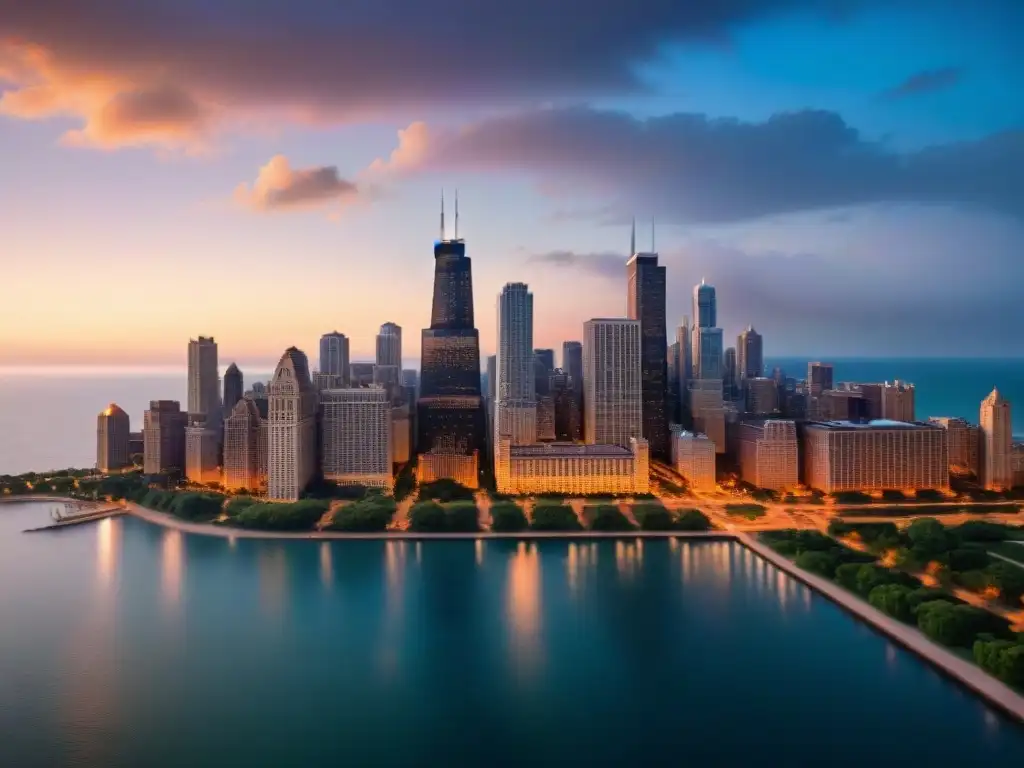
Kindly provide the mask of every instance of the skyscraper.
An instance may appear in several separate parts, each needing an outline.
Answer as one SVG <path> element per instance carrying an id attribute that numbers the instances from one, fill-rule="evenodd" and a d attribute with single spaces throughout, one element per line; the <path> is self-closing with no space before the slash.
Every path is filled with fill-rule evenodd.
<path id="1" fill-rule="evenodd" d="M 731 401 L 736 399 L 736 394 L 738 386 L 737 353 L 735 348 L 729 347 L 723 352 L 723 378 L 724 382 L 726 399 Z"/>
<path id="2" fill-rule="evenodd" d="M 533 354 L 536 367 L 538 382 L 542 376 L 545 380 L 544 386 L 547 386 L 546 379 L 555 368 L 555 358 L 554 349 L 534 349 Z"/>
<path id="3" fill-rule="evenodd" d="M 537 437 L 536 362 L 533 347 L 533 297 L 525 283 L 510 283 L 505 285 L 498 299 L 498 336 L 496 369 L 495 444 L 501 435 L 507 435 L 514 446 L 536 443 Z"/>
<path id="4" fill-rule="evenodd" d="M 219 482 L 221 478 L 218 463 L 219 442 L 221 437 L 219 427 L 221 423 L 220 413 L 214 418 L 202 413 L 189 413 L 185 433 L 185 475 L 190 482 L 198 484 L 206 484 Z M 214 427 L 211 423 L 219 426 Z"/>
<path id="5" fill-rule="evenodd" d="M 422 330 L 420 397 L 418 403 L 418 432 L 417 449 L 420 453 L 447 454 L 459 456 L 476 456 L 485 446 L 480 374 L 479 333 L 474 325 L 471 261 L 465 254 L 465 242 L 459 238 L 445 239 L 442 202 L 441 239 L 434 244 L 435 271 L 430 328 Z M 437 460 L 435 466 L 454 466 L 453 462 Z"/>
<path id="6" fill-rule="evenodd" d="M 807 384 L 810 396 L 819 396 L 823 391 L 833 389 L 834 381 L 834 373 L 832 364 L 819 362 L 812 362 L 808 363 Z"/>
<path id="7" fill-rule="evenodd" d="M 276 368 L 270 387 L 268 429 L 268 497 L 273 500 L 288 501 L 297 500 L 316 472 L 317 453 L 316 438 L 317 394 L 311 382 L 307 357 L 304 353 L 291 346 L 283 354 Z"/>
<path id="8" fill-rule="evenodd" d="M 220 401 L 220 388 L 218 366 L 218 351 L 214 338 L 201 336 L 188 342 L 188 394 L 187 409 L 190 414 L 203 414 L 211 427 L 219 426 L 222 415 Z"/>
<path id="9" fill-rule="evenodd" d="M 627 262 L 627 317 L 640 323 L 643 428 L 642 435 L 648 442 L 651 455 L 665 459 L 669 456 L 669 443 L 667 401 L 667 333 L 666 306 L 666 267 L 659 266 L 657 253 L 633 253 Z"/>
<path id="10" fill-rule="evenodd" d="M 607 444 L 628 447 L 630 438 L 637 438 L 642 434 L 640 321 L 624 319 L 591 319 L 584 324 L 584 399 L 585 407 L 584 440 L 590 444 Z"/>
<path id="11" fill-rule="evenodd" d="M 108 473 L 117 471 L 131 465 L 129 448 L 130 430 L 130 420 L 128 414 L 113 402 L 106 409 L 99 414 L 97 424 L 97 456 L 96 467 L 99 472 Z"/>
<path id="12" fill-rule="evenodd" d="M 579 442 L 582 437 L 576 386 L 572 376 L 562 369 L 555 369 L 550 376 L 550 388 L 553 405 L 553 422 L 554 440 Z"/>
<path id="13" fill-rule="evenodd" d="M 1000 395 L 997 389 L 993 390 L 982 402 L 980 409 L 981 448 L 979 460 L 980 480 L 986 489 L 997 490 L 1007 490 L 1013 486 L 1013 478 L 1011 458 L 1012 452 L 1012 424 L 1010 403 Z"/>
<path id="14" fill-rule="evenodd" d="M 340 378 L 342 386 L 349 386 L 350 378 L 349 341 L 344 334 L 335 331 L 321 336 L 319 355 L 319 373 L 324 374 L 329 374 Z"/>
<path id="15" fill-rule="evenodd" d="M 387 392 L 382 388 L 372 388 L 327 390 L 321 394 L 322 423 L 321 438 L 321 453 L 324 478 L 343 484 L 354 484 L 389 489 L 393 488 L 391 440 L 391 407 Z"/>
<path id="16" fill-rule="evenodd" d="M 244 391 L 244 381 L 242 373 L 235 363 L 231 363 L 226 372 L 224 378 L 223 387 L 224 391 L 223 404 L 224 411 L 226 415 L 230 415 L 238 401 L 242 399 Z"/>
<path id="17" fill-rule="evenodd" d="M 185 433 L 187 414 L 181 411 L 179 401 L 159 400 L 150 402 L 150 408 L 144 412 L 143 438 L 144 442 L 144 473 L 149 474 L 157 474 L 174 470 L 185 471 Z"/>
<path id="18" fill-rule="evenodd" d="M 724 366 L 723 338 L 722 329 L 713 327 L 698 327 L 693 330 L 696 341 L 693 353 L 694 378 L 704 380 L 723 380 L 725 375 Z"/>
<path id="19" fill-rule="evenodd" d="M 577 440 L 582 439 L 583 411 L 583 392 L 584 388 L 583 379 L 583 352 L 582 343 L 578 341 L 564 341 L 562 349 L 562 368 L 571 377 L 574 387 L 576 404 L 578 412 L 577 417 L 577 422 L 579 426 Z"/>
<path id="20" fill-rule="evenodd" d="M 245 398 L 235 404 L 225 423 L 223 485 L 229 490 L 246 489 L 252 491 L 262 490 L 266 485 L 268 441 L 268 428 L 266 420 L 260 412 L 258 403 L 254 399 Z"/>
<path id="21" fill-rule="evenodd" d="M 899 421 L 910 422 L 915 421 L 915 388 L 913 384 L 909 384 L 897 380 L 891 383 L 886 381 L 881 389 L 882 418 Z"/>
<path id="22" fill-rule="evenodd" d="M 763 338 L 751 325 L 739 335 L 737 342 L 737 366 L 738 374 L 741 379 L 761 378 L 764 374 L 763 345 Z"/>
<path id="23" fill-rule="evenodd" d="M 376 365 L 381 366 L 393 366 L 400 371 L 402 363 L 402 328 L 395 323 L 387 322 L 381 326 L 376 339 Z"/>
<path id="24" fill-rule="evenodd" d="M 693 312 L 694 326 L 701 328 L 712 328 L 717 327 L 717 303 L 715 287 L 709 285 L 702 279 L 701 283 L 693 289 Z"/>

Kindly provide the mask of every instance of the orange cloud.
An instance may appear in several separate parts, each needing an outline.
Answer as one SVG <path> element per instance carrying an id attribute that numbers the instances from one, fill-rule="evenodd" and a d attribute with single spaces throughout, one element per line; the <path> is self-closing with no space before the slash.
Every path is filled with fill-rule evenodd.
<path id="1" fill-rule="evenodd" d="M 252 188 L 243 183 L 236 188 L 234 196 L 237 203 L 256 210 L 265 211 L 321 206 L 336 200 L 347 201 L 359 195 L 355 184 L 339 177 L 336 166 L 325 166 L 302 169 L 293 169 L 284 155 L 276 155 L 261 168 Z"/>

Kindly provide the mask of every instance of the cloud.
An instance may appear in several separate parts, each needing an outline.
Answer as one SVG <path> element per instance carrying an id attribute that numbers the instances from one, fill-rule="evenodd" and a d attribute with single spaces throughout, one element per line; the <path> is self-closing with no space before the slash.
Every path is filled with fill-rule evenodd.
<path id="1" fill-rule="evenodd" d="M 243 183 L 236 188 L 234 195 L 236 202 L 259 211 L 268 211 L 322 206 L 336 200 L 344 200 L 356 197 L 359 192 L 355 184 L 339 177 L 337 167 L 325 166 L 302 169 L 292 169 L 286 156 L 278 155 L 270 159 L 259 171 L 257 178 L 251 188 Z"/>
<path id="2" fill-rule="evenodd" d="M 386 0 L 342 4 L 313 0 L 228 0 L 216 4 L 201 0 L 89 0 L 0 0 L 0 75 L 12 83 L 4 97 L 4 112 L 17 116 L 77 115 L 84 121 L 83 134 L 104 146 L 121 140 L 153 142 L 178 133 L 151 129 L 152 120 L 120 121 L 118 131 L 89 126 L 99 110 L 117 96 L 165 88 L 177 94 L 178 108 L 190 103 L 222 120 L 247 120 L 271 113 L 281 120 L 352 121 L 400 112 L 403 119 L 415 110 L 478 105 L 496 106 L 565 98 L 585 98 L 644 92 L 638 68 L 659 62 L 667 44 L 690 41 L 719 42 L 741 24 L 798 8 L 824 17 L 837 0 L 719 0 L 703 3 L 668 0 L 564 0 L 554 10 L 547 0 L 524 0 L 505 4 L 475 0 Z M 841 0 L 846 5 L 879 4 L 882 0 Z"/>
<path id="3" fill-rule="evenodd" d="M 920 71 L 910 76 L 899 84 L 883 92 L 882 97 L 889 100 L 895 100 L 952 87 L 960 81 L 963 73 L 961 68 L 955 67 L 942 68 Z"/>
<path id="4" fill-rule="evenodd" d="M 819 253 L 789 252 L 703 239 L 659 254 L 666 268 L 669 328 L 691 312 L 692 289 L 703 277 L 717 288 L 720 322 L 730 347 L 749 322 L 765 335 L 768 354 L 949 356 L 951 350 L 970 350 L 971 354 L 1001 356 L 1020 347 L 1018 329 L 1024 318 L 1017 286 L 1024 275 L 1019 261 L 1024 225 L 1006 219 L 950 209 L 910 208 L 866 215 L 851 214 L 851 223 L 830 225 L 817 240 L 824 245 Z M 577 279 L 588 273 L 605 281 L 608 301 L 620 300 L 626 277 L 626 254 L 580 253 L 565 249 L 527 257 L 534 269 L 570 273 Z M 813 227 L 805 215 L 787 223 L 787 227 Z"/>
<path id="5" fill-rule="evenodd" d="M 573 190 L 576 199 L 587 195 L 626 216 L 638 210 L 655 213 L 660 220 L 678 222 L 730 222 L 798 211 L 884 202 L 921 202 L 974 204 L 1016 214 L 1024 213 L 1024 174 L 1005 172 L 1010 168 L 1024 168 L 1024 131 L 1009 131 L 976 141 L 944 145 L 902 154 L 866 138 L 834 112 L 811 110 L 778 114 L 758 123 L 681 113 L 641 119 L 626 113 L 575 106 L 523 112 L 485 120 L 447 131 L 416 122 L 400 133 L 398 145 L 387 161 L 377 161 L 370 169 L 373 173 L 400 175 L 431 170 L 526 173 L 543 186 L 554 180 L 563 191 Z"/>

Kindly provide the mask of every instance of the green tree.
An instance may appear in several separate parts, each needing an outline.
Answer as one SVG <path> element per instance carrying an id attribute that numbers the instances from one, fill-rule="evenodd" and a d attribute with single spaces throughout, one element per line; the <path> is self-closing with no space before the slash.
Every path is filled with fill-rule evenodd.
<path id="1" fill-rule="evenodd" d="M 228 518 L 235 518 L 240 512 L 257 503 L 257 499 L 250 496 L 234 496 L 227 503 L 224 510 Z"/>
<path id="2" fill-rule="evenodd" d="M 950 570 L 956 572 L 978 570 L 984 569 L 989 563 L 990 558 L 984 549 L 975 545 L 967 544 L 948 552 L 947 559 Z"/>
<path id="3" fill-rule="evenodd" d="M 933 639 L 948 646 L 959 647 L 971 647 L 976 635 L 982 632 L 990 632 L 997 637 L 1008 635 L 1010 623 L 1001 617 L 984 610 L 963 604 L 954 604 L 945 600 L 934 600 L 919 604 L 916 611 L 918 626 L 923 632 Z"/>
<path id="4" fill-rule="evenodd" d="M 921 518 L 912 522 L 905 532 L 911 543 L 911 551 L 918 560 L 925 562 L 939 557 L 955 546 L 956 542 L 955 536 L 948 533 L 944 525 L 934 518 Z"/>
<path id="5" fill-rule="evenodd" d="M 447 522 L 444 508 L 435 501 L 420 501 L 412 506 L 409 517 L 410 519 L 409 530 L 417 532 L 432 532 L 437 533 L 445 531 Z"/>
<path id="6" fill-rule="evenodd" d="M 441 479 L 430 483 L 426 483 L 420 486 L 418 496 L 419 501 L 434 500 L 442 503 L 466 500 L 473 500 L 476 492 L 450 479 Z"/>
<path id="7" fill-rule="evenodd" d="M 629 521 L 615 505 L 606 504 L 585 508 L 585 518 L 589 520 L 589 529 L 596 531 L 628 531 L 635 530 L 635 526 Z"/>
<path id="8" fill-rule="evenodd" d="M 651 502 L 635 503 L 632 510 L 634 517 L 642 530 L 655 531 L 667 531 L 675 527 L 673 518 L 663 504 Z"/>
<path id="9" fill-rule="evenodd" d="M 491 530 L 495 532 L 508 533 L 516 533 L 528 529 L 528 522 L 521 506 L 510 501 L 493 502 L 490 509 L 492 520 Z"/>
<path id="10" fill-rule="evenodd" d="M 328 527 L 332 530 L 352 532 L 384 532 L 392 520 L 397 506 L 393 498 L 377 495 L 372 496 L 341 506 L 336 510 Z"/>
<path id="11" fill-rule="evenodd" d="M 893 580 L 888 570 L 882 567 L 872 564 L 866 563 L 859 566 L 856 578 L 856 591 L 863 596 L 868 596 L 873 590 L 879 586 L 890 584 Z"/>
<path id="12" fill-rule="evenodd" d="M 914 616 L 909 597 L 912 590 L 907 587 L 893 583 L 879 585 L 873 588 L 868 595 L 868 600 L 870 604 L 892 617 L 904 622 L 913 622 Z"/>
<path id="13" fill-rule="evenodd" d="M 451 532 L 479 532 L 479 511 L 474 501 L 457 501 L 445 505 L 446 529 Z"/>
<path id="14" fill-rule="evenodd" d="M 859 571 L 862 566 L 858 563 L 845 563 L 836 567 L 834 574 L 834 580 L 841 586 L 851 591 L 858 592 L 858 583 L 857 579 Z"/>
<path id="15" fill-rule="evenodd" d="M 306 499 L 291 503 L 259 503 L 251 505 L 241 511 L 234 519 L 234 523 L 240 527 L 255 529 L 288 531 L 313 529 L 330 506 L 327 500 Z"/>
<path id="16" fill-rule="evenodd" d="M 794 562 L 799 567 L 803 569 L 830 579 L 834 576 L 838 563 L 837 557 L 827 552 L 815 551 L 804 551 L 797 555 Z"/>
<path id="17" fill-rule="evenodd" d="M 979 640 L 974 643 L 973 650 L 973 655 L 977 664 L 989 673 L 1010 685 L 1024 688 L 1024 643 L 1019 641 L 999 640 Z"/>
<path id="18" fill-rule="evenodd" d="M 998 542 L 1009 538 L 1010 528 L 1000 524 L 979 520 L 970 520 L 952 529 L 960 540 L 966 542 Z"/>
<path id="19" fill-rule="evenodd" d="M 570 507 L 560 504 L 540 503 L 535 506 L 532 517 L 531 528 L 538 531 L 562 531 L 569 532 L 582 530 L 582 527 L 574 511 Z"/>
<path id="20" fill-rule="evenodd" d="M 683 531 L 706 531 L 711 529 L 711 523 L 708 517 L 702 511 L 695 509 L 690 509 L 681 512 L 676 519 L 674 527 L 678 530 Z"/>
<path id="21" fill-rule="evenodd" d="M 1011 606 L 1020 608 L 1021 598 L 1024 593 L 1024 569 L 1012 564 L 1001 561 L 987 566 L 984 572 L 987 578 L 988 585 L 999 590 L 1001 601 Z"/>

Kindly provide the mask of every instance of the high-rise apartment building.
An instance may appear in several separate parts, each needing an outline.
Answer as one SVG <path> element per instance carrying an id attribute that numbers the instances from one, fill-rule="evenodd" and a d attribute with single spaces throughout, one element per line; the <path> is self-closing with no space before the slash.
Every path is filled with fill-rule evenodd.
<path id="1" fill-rule="evenodd" d="M 397 405 L 392 404 L 391 413 L 391 464 L 405 464 L 411 459 L 412 451 L 412 423 L 408 401 Z"/>
<path id="2" fill-rule="evenodd" d="M 860 383 L 855 386 L 860 392 L 864 401 L 864 411 L 868 420 L 875 420 L 883 418 L 883 396 L 882 394 L 883 384 L 877 383 Z"/>
<path id="3" fill-rule="evenodd" d="M 759 377 L 753 377 L 745 379 L 746 395 L 746 411 L 751 414 L 758 415 L 765 415 L 774 413 L 779 410 L 778 391 L 778 386 L 774 379 Z"/>
<path id="4" fill-rule="evenodd" d="M 715 288 L 702 280 L 700 284 L 694 288 L 693 297 L 693 322 L 695 327 L 702 328 L 712 328 L 717 327 L 717 302 Z"/>
<path id="5" fill-rule="evenodd" d="M 913 384 L 897 381 L 891 382 L 885 382 L 881 390 L 882 418 L 896 421 L 911 422 L 915 421 L 915 388 Z"/>
<path id="6" fill-rule="evenodd" d="M 738 386 L 737 355 L 735 347 L 728 347 L 723 354 L 723 386 L 725 398 L 734 402 L 737 398 Z"/>
<path id="7" fill-rule="evenodd" d="M 689 405 L 694 431 L 705 434 L 715 445 L 717 454 L 725 453 L 727 448 L 726 442 L 725 417 L 722 380 L 698 379 L 691 382 L 689 393 Z"/>
<path id="8" fill-rule="evenodd" d="M 698 379 L 724 381 L 725 373 L 722 329 L 698 327 L 693 329 L 695 341 L 693 352 L 694 377 Z"/>
<path id="9" fill-rule="evenodd" d="M 544 348 L 542 349 L 534 349 L 533 353 L 535 365 L 535 374 L 540 387 L 547 387 L 547 377 L 555 367 L 555 354 L 553 349 Z"/>
<path id="10" fill-rule="evenodd" d="M 977 476 L 979 472 L 979 454 L 981 447 L 981 430 L 979 426 L 958 417 L 933 417 L 928 420 L 937 424 L 947 430 L 947 439 L 949 466 L 951 474 L 972 474 Z"/>
<path id="11" fill-rule="evenodd" d="M 373 385 L 374 381 L 376 366 L 375 362 L 359 361 L 349 363 L 349 375 L 347 387 L 357 388 L 360 387 L 369 387 Z"/>
<path id="12" fill-rule="evenodd" d="M 298 499 L 317 471 L 317 394 L 313 387 L 306 355 L 295 347 L 290 347 L 283 354 L 276 368 L 270 387 L 268 425 L 268 497 L 273 500 L 293 501 Z"/>
<path id="13" fill-rule="evenodd" d="M 342 333 L 336 331 L 321 336 L 319 348 L 319 373 L 340 377 L 341 386 L 345 387 L 349 386 L 350 376 L 349 339 Z"/>
<path id="14" fill-rule="evenodd" d="M 672 466 L 686 481 L 690 489 L 696 491 L 714 491 L 716 487 L 716 445 L 705 435 L 682 430 L 679 426 L 672 433 Z"/>
<path id="15" fill-rule="evenodd" d="M 496 369 L 495 446 L 500 435 L 507 435 L 514 445 L 533 444 L 538 440 L 536 381 L 537 362 L 533 348 L 533 297 L 525 283 L 509 283 L 504 286 L 497 302 L 498 310 L 497 324 L 498 336 Z"/>
<path id="16" fill-rule="evenodd" d="M 185 471 L 185 431 L 187 420 L 187 414 L 181 410 L 179 401 L 158 400 L 150 402 L 150 408 L 144 412 L 144 473 L 149 474 L 158 474 L 174 470 Z"/>
<path id="17" fill-rule="evenodd" d="M 634 320 L 620 319 L 591 319 L 584 324 L 584 438 L 587 443 L 628 446 L 630 439 L 642 436 L 640 323 Z"/>
<path id="18" fill-rule="evenodd" d="M 188 347 L 188 413 L 205 415 L 210 428 L 219 430 L 222 413 L 220 398 L 220 386 L 218 364 L 218 349 L 213 337 L 199 337 L 190 341 Z"/>
<path id="19" fill-rule="evenodd" d="M 738 374 L 741 379 L 750 379 L 764 377 L 763 338 L 751 325 L 738 336 L 737 343 L 737 364 Z"/>
<path id="20" fill-rule="evenodd" d="M 979 462 L 980 468 L 979 479 L 986 489 L 999 490 L 1007 490 L 1013 486 L 1013 478 L 1011 457 L 1012 449 L 1012 423 L 1010 403 L 995 389 L 994 389 L 982 402 L 980 409 L 980 421 L 981 437 Z"/>
<path id="21" fill-rule="evenodd" d="M 796 488 L 799 483 L 798 438 L 795 421 L 787 420 L 759 420 L 742 423 L 739 427 L 739 461 L 742 479 L 753 486 L 771 490 L 784 491 Z"/>
<path id="22" fill-rule="evenodd" d="M 223 410 L 226 417 L 232 413 L 235 405 L 243 398 L 244 390 L 244 379 L 242 373 L 235 363 L 231 363 L 226 371 L 224 376 L 223 387 L 224 394 L 223 399 Z"/>
<path id="23" fill-rule="evenodd" d="M 832 364 L 819 362 L 812 362 L 808 363 L 807 384 L 809 394 L 813 396 L 819 396 L 823 391 L 833 389 L 834 381 L 834 372 Z"/>
<path id="24" fill-rule="evenodd" d="M 583 347 L 580 341 L 563 341 L 562 354 L 562 369 L 569 375 L 572 380 L 575 392 L 575 399 L 577 411 L 576 420 L 578 427 L 576 433 L 579 436 L 573 439 L 582 440 L 583 416 L 583 393 L 584 389 L 583 364 Z"/>
<path id="25" fill-rule="evenodd" d="M 582 440 L 582 431 L 577 396 L 577 388 L 574 380 L 567 372 L 561 369 L 555 369 L 550 378 L 550 388 L 553 405 L 554 441 L 578 442 Z"/>
<path id="26" fill-rule="evenodd" d="M 471 260 L 466 256 L 464 241 L 458 238 L 445 239 L 442 209 L 441 239 L 434 244 L 435 269 L 430 329 L 423 329 L 420 393 L 417 410 L 417 449 L 421 454 L 467 456 L 477 456 L 486 446 L 484 435 L 485 418 L 481 394 L 479 335 L 474 323 Z M 446 467 L 462 467 L 464 463 L 431 459 L 432 464 L 441 472 Z M 465 476 L 465 471 L 458 469 L 460 476 Z"/>
<path id="27" fill-rule="evenodd" d="M 185 434 L 186 451 L 185 456 L 185 474 L 190 483 L 201 484 L 218 483 L 221 479 L 221 473 L 218 464 L 219 443 L 221 435 L 219 427 L 221 423 L 219 416 L 213 420 L 205 413 L 188 413 Z M 211 426 L 212 422 L 218 427 Z"/>
<path id="28" fill-rule="evenodd" d="M 680 325 L 677 327 L 675 337 L 679 350 L 677 361 L 678 369 L 676 374 L 679 382 L 676 402 L 674 408 L 677 421 L 682 424 L 690 424 L 688 393 L 690 381 L 694 378 L 693 367 L 693 345 L 689 317 L 684 316 Z"/>
<path id="29" fill-rule="evenodd" d="M 881 421 L 853 423 L 846 421 L 808 422 L 803 428 L 804 484 L 827 493 L 850 491 L 879 491 L 891 489 L 909 491 L 947 488 L 949 484 L 947 435 L 945 430 L 934 424 Z"/>
<path id="30" fill-rule="evenodd" d="M 402 364 L 402 328 L 393 322 L 387 322 L 381 326 L 376 339 L 376 365 L 381 366 L 393 366 L 400 371 Z"/>
<path id="31" fill-rule="evenodd" d="M 669 454 L 668 412 L 667 329 L 666 296 L 666 268 L 658 264 L 658 255 L 654 253 L 633 253 L 627 262 L 627 317 L 640 323 L 642 412 L 642 431 L 652 455 L 665 459 Z"/>
<path id="32" fill-rule="evenodd" d="M 130 450 L 130 419 L 127 413 L 116 404 L 112 403 L 100 413 L 97 422 L 97 452 L 96 469 L 102 473 L 116 472 L 131 465 Z"/>
<path id="33" fill-rule="evenodd" d="M 252 491 L 262 491 L 267 484 L 268 426 L 265 415 L 261 414 L 258 402 L 250 398 L 244 398 L 236 403 L 225 422 L 223 484 L 227 490 L 246 489 Z"/>
<path id="34" fill-rule="evenodd" d="M 391 489 L 393 485 L 391 440 L 392 434 L 392 409 L 387 392 L 384 388 L 372 388 L 329 390 L 321 394 L 322 425 L 321 430 L 321 458 L 324 478 L 342 484 L 353 484 Z"/>

